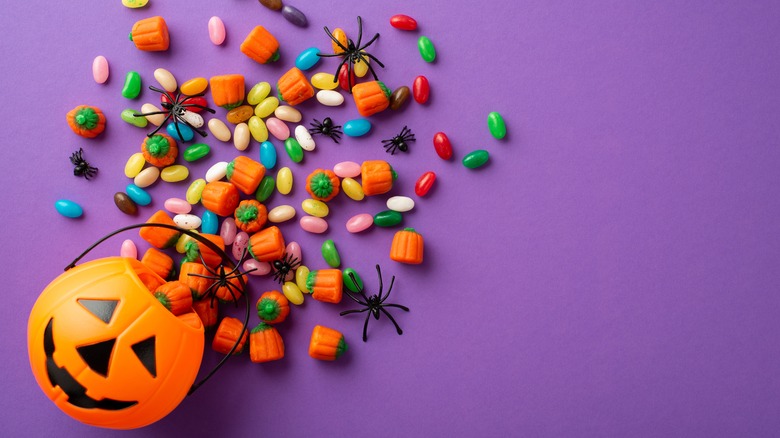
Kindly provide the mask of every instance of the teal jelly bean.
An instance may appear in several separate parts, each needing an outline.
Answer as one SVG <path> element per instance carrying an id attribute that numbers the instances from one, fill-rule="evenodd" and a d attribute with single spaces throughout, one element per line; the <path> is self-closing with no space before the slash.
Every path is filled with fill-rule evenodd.
<path id="1" fill-rule="evenodd" d="M 218 218 L 216 214 L 210 211 L 206 210 L 202 216 L 201 229 L 202 233 L 207 234 L 218 234 Z"/>
<path id="2" fill-rule="evenodd" d="M 140 128 L 144 128 L 148 125 L 148 121 L 145 117 L 141 116 L 137 117 L 133 115 L 139 112 L 132 109 L 126 109 L 121 112 L 120 116 L 122 120 L 130 124 Z"/>
<path id="3" fill-rule="evenodd" d="M 323 257 L 326 262 L 330 267 L 335 268 L 339 267 L 341 262 L 339 253 L 332 239 L 328 239 L 322 244 L 321 251 Z"/>
<path id="4" fill-rule="evenodd" d="M 131 71 L 127 73 L 122 91 L 122 96 L 129 99 L 134 99 L 138 97 L 140 93 L 141 89 L 141 79 L 140 74 L 134 71 Z"/>
<path id="5" fill-rule="evenodd" d="M 468 168 L 473 169 L 478 168 L 486 164 L 489 158 L 489 153 L 485 150 L 475 150 L 464 157 L 462 161 L 463 165 Z"/>
<path id="6" fill-rule="evenodd" d="M 300 163 L 303 159 L 303 150 L 299 143 L 293 136 L 285 140 L 285 148 L 288 154 L 292 161 L 296 163 Z"/>
<path id="7" fill-rule="evenodd" d="M 436 52 L 435 48 L 433 44 L 429 38 L 425 36 L 420 36 L 418 40 L 418 48 L 420 53 L 422 57 L 425 61 L 430 63 L 434 61 L 436 57 Z"/>
<path id="8" fill-rule="evenodd" d="M 194 132 L 190 127 L 185 124 L 181 123 L 170 123 L 166 128 L 168 135 L 178 141 L 182 141 L 186 142 L 191 141 L 194 137 Z M 179 137 L 179 131 L 182 134 Z"/>
<path id="9" fill-rule="evenodd" d="M 143 206 L 149 205 L 152 201 L 151 196 L 144 190 L 132 183 L 127 185 L 125 191 L 132 201 L 138 205 Z"/>
<path id="10" fill-rule="evenodd" d="M 502 116 L 497 112 L 490 112 L 488 116 L 488 127 L 490 132 L 493 137 L 497 139 L 501 139 L 505 137 L 506 133 L 506 126 Z"/>
<path id="11" fill-rule="evenodd" d="M 183 157 L 185 161 L 192 162 L 196 161 L 204 157 L 210 153 L 210 148 L 207 144 L 203 143 L 197 143 L 188 147 L 183 153 Z"/>
<path id="12" fill-rule="evenodd" d="M 269 141 L 266 141 L 260 144 L 260 160 L 264 167 L 269 170 L 274 168 L 276 164 L 277 160 L 277 152 L 274 144 Z"/>
<path id="13" fill-rule="evenodd" d="M 347 268 L 342 271 L 343 279 L 343 284 L 351 291 L 356 293 L 363 288 L 363 282 L 361 278 L 355 270 L 351 268 Z M 352 276 L 354 276 L 354 281 L 352 280 Z"/>
<path id="14" fill-rule="evenodd" d="M 352 137 L 358 137 L 362 136 L 366 134 L 370 131 L 371 127 L 371 123 L 368 119 L 362 118 L 347 121 L 343 127 L 343 131 L 345 135 Z"/>
<path id="15" fill-rule="evenodd" d="M 387 210 L 376 214 L 374 217 L 374 225 L 381 227 L 392 227 L 400 224 L 403 218 L 402 213 L 391 210 Z"/>
<path id="16" fill-rule="evenodd" d="M 60 199 L 55 202 L 55 208 L 60 215 L 70 218 L 77 218 L 83 216 L 83 210 L 81 206 L 73 201 L 64 199 Z"/>
<path id="17" fill-rule="evenodd" d="M 273 192 L 275 187 L 275 181 L 273 177 L 269 176 L 265 176 L 261 181 L 256 191 L 255 196 L 256 200 L 261 203 L 266 201 L 270 196 Z"/>
<path id="18" fill-rule="evenodd" d="M 318 55 L 320 53 L 319 49 L 315 47 L 312 47 L 305 50 L 298 55 L 295 62 L 295 66 L 299 69 L 304 71 L 308 70 L 312 68 L 319 62 L 320 58 Z"/>

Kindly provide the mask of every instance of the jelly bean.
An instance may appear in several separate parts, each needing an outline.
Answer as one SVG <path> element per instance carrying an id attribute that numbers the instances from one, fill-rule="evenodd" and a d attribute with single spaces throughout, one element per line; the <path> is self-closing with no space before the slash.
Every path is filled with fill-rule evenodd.
<path id="1" fill-rule="evenodd" d="M 198 203 L 201 199 L 202 192 L 207 183 L 205 179 L 195 179 L 191 184 L 186 191 L 185 198 L 187 202 L 193 205 Z"/>
<path id="2" fill-rule="evenodd" d="M 272 194 L 276 184 L 274 179 L 272 176 L 266 175 L 261 181 L 255 193 L 255 197 L 258 202 L 264 203 L 270 196 Z"/>
<path id="3" fill-rule="evenodd" d="M 210 211 L 206 210 L 202 216 L 201 231 L 205 234 L 209 234 L 213 235 L 217 234 L 219 222 L 218 217 L 216 214 Z"/>
<path id="4" fill-rule="evenodd" d="M 108 79 L 109 75 L 109 67 L 107 59 L 102 55 L 96 57 L 93 61 L 92 68 L 93 78 L 97 83 L 101 84 L 105 83 Z"/>
<path id="5" fill-rule="evenodd" d="M 129 124 L 142 128 L 146 127 L 149 121 L 145 117 L 141 116 L 134 116 L 138 111 L 131 109 L 124 109 L 120 115 L 121 119 Z"/>
<path id="6" fill-rule="evenodd" d="M 353 216 L 347 221 L 346 226 L 347 231 L 351 233 L 358 233 L 366 230 L 373 225 L 374 218 L 369 214 L 364 213 Z"/>
<path id="7" fill-rule="evenodd" d="M 242 267 L 244 272 L 246 272 L 251 275 L 259 276 L 268 275 L 271 271 L 271 265 L 267 262 L 261 262 L 251 258 L 244 262 Z"/>
<path id="8" fill-rule="evenodd" d="M 391 26 L 397 29 L 401 30 L 412 31 L 417 29 L 417 23 L 415 19 L 406 15 L 401 14 L 397 14 L 390 18 L 390 22 Z"/>
<path id="9" fill-rule="evenodd" d="M 436 52 L 435 48 L 433 44 L 429 38 L 425 36 L 420 36 L 418 40 L 418 48 L 420 53 L 422 57 L 426 62 L 430 63 L 434 61 L 436 57 Z"/>
<path id="10" fill-rule="evenodd" d="M 351 291 L 356 293 L 363 289 L 364 285 L 362 279 L 354 269 L 350 268 L 347 268 L 342 271 L 343 281 L 343 285 L 347 287 Z"/>
<path id="11" fill-rule="evenodd" d="M 186 142 L 191 141 L 194 137 L 194 132 L 190 127 L 183 123 L 176 122 L 168 124 L 166 128 L 167 134 L 176 140 Z"/>
<path id="12" fill-rule="evenodd" d="M 475 150 L 464 157 L 462 161 L 463 165 L 469 169 L 473 169 L 478 168 L 486 164 L 489 159 L 489 155 L 488 151 L 484 150 Z"/>
<path id="13" fill-rule="evenodd" d="M 343 133 L 348 136 L 353 137 L 358 137 L 362 136 L 366 134 L 370 131 L 371 127 L 371 123 L 368 119 L 364 118 L 358 118 L 346 122 L 343 127 Z"/>
<path id="14" fill-rule="evenodd" d="M 416 77 L 413 83 L 412 93 L 414 99 L 417 103 L 424 104 L 428 101 L 430 92 L 430 88 L 429 83 L 426 77 L 421 75 Z"/>
<path id="15" fill-rule="evenodd" d="M 178 87 L 177 82 L 175 78 L 171 72 L 167 70 L 162 68 L 158 68 L 153 72 L 154 77 L 161 86 L 165 90 L 170 93 L 175 93 Z"/>
<path id="16" fill-rule="evenodd" d="M 344 101 L 344 96 L 337 91 L 333 90 L 321 90 L 316 93 L 316 98 L 321 105 L 329 106 L 333 107 L 341 105 Z"/>
<path id="17" fill-rule="evenodd" d="M 296 211 L 292 206 L 288 205 L 281 205 L 274 208 L 269 211 L 267 216 L 269 222 L 274 223 L 279 223 L 284 222 L 291 219 L 295 217 Z"/>
<path id="18" fill-rule="evenodd" d="M 490 132 L 493 137 L 497 139 L 501 139 L 505 137 L 507 132 L 505 123 L 503 117 L 497 112 L 490 112 L 488 116 L 488 127 Z"/>
<path id="19" fill-rule="evenodd" d="M 176 214 L 186 214 L 191 213 L 192 207 L 186 200 L 179 198 L 170 198 L 164 201 L 164 208 L 170 212 Z"/>
<path id="20" fill-rule="evenodd" d="M 442 132 L 439 132 L 434 135 L 433 142 L 435 150 L 439 157 L 445 160 L 449 160 L 453 154 L 453 150 L 450 142 L 446 134 Z"/>
<path id="21" fill-rule="evenodd" d="M 128 8 L 140 8 L 146 5 L 147 4 L 149 0 L 122 0 L 122 5 Z"/>
<path id="22" fill-rule="evenodd" d="M 340 54 L 344 52 L 348 47 L 348 40 L 347 36 L 342 28 L 337 28 L 333 30 L 332 34 L 334 38 L 331 42 L 333 50 L 335 54 Z"/>
<path id="23" fill-rule="evenodd" d="M 247 103 L 251 105 L 257 105 L 267 97 L 269 96 L 271 89 L 271 85 L 267 82 L 259 82 L 252 87 L 247 95 Z"/>
<path id="24" fill-rule="evenodd" d="M 306 282 L 308 278 L 310 271 L 308 267 L 304 265 L 300 265 L 297 269 L 295 273 L 295 280 L 300 290 L 304 293 L 311 293 L 311 290 L 307 287 Z"/>
<path id="25" fill-rule="evenodd" d="M 176 242 L 175 249 L 178 253 L 182 254 L 186 253 L 187 249 L 187 243 L 191 241 L 196 241 L 192 237 L 186 234 L 182 233 Z M 197 230 L 189 230 L 193 233 L 198 234 Z"/>
<path id="26" fill-rule="evenodd" d="M 121 245 L 120 250 L 120 256 L 130 258 L 137 259 L 138 253 L 137 248 L 134 242 L 129 239 L 125 239 Z"/>
<path id="27" fill-rule="evenodd" d="M 383 227 L 390 227 L 395 226 L 401 223 L 403 217 L 401 213 L 396 211 L 391 210 L 387 210 L 376 214 L 373 219 L 376 226 Z"/>
<path id="28" fill-rule="evenodd" d="M 288 244 L 285 251 L 288 256 L 292 259 L 297 259 L 298 262 L 301 262 L 302 258 L 302 248 L 297 242 L 293 241 Z"/>
<path id="29" fill-rule="evenodd" d="M 268 138 L 268 133 L 269 131 L 265 122 L 258 116 L 255 115 L 249 118 L 248 125 L 247 125 L 252 137 L 257 141 L 261 143 L 266 141 Z"/>
<path id="30" fill-rule="evenodd" d="M 172 165 L 163 169 L 160 174 L 161 179 L 166 182 L 177 182 L 184 181 L 189 175 L 189 169 L 182 165 Z"/>
<path id="31" fill-rule="evenodd" d="M 232 255 L 237 259 L 241 259 L 244 252 L 247 247 L 249 240 L 249 236 L 245 231 L 241 231 L 236 234 L 235 240 L 232 245 Z"/>
<path id="32" fill-rule="evenodd" d="M 215 138 L 223 142 L 229 141 L 231 137 L 231 133 L 229 129 L 225 123 L 218 119 L 213 118 L 209 120 L 208 125 L 209 130 Z"/>
<path id="33" fill-rule="evenodd" d="M 277 160 L 277 153 L 274 145 L 270 141 L 266 141 L 260 144 L 260 161 L 266 169 L 272 169 L 275 167 Z"/>
<path id="34" fill-rule="evenodd" d="M 232 217 L 227 217 L 223 222 L 221 226 L 219 235 L 222 238 L 225 245 L 232 245 L 236 237 L 237 231 L 237 227 L 235 221 Z"/>
<path id="35" fill-rule="evenodd" d="M 132 201 L 141 206 L 145 206 L 151 204 L 152 200 L 151 196 L 144 190 L 134 184 L 128 184 L 125 191 Z"/>
<path id="36" fill-rule="evenodd" d="M 250 141 L 250 133 L 249 126 L 245 123 L 239 123 L 234 129 L 233 135 L 233 139 L 234 145 L 237 150 L 242 151 L 246 150 L 249 145 Z"/>
<path id="37" fill-rule="evenodd" d="M 137 98 L 140 93 L 141 89 L 141 79 L 140 74 L 134 71 L 131 71 L 127 73 L 122 91 L 122 96 L 129 99 L 133 99 Z"/>
<path id="38" fill-rule="evenodd" d="M 299 125 L 295 128 L 294 135 L 295 133 L 295 138 L 303 150 L 310 152 L 314 150 L 316 146 L 315 142 L 305 126 Z"/>
<path id="39" fill-rule="evenodd" d="M 272 10 L 277 11 L 281 9 L 282 9 L 282 1 L 280 0 L 259 0 L 260 4 Z"/>
<path id="40" fill-rule="evenodd" d="M 414 200 L 408 197 L 404 196 L 393 196 L 388 199 L 386 203 L 388 209 L 399 212 L 405 212 L 409 211 L 413 209 L 415 204 Z"/>
<path id="41" fill-rule="evenodd" d="M 185 161 L 192 162 L 196 161 L 201 159 L 210 153 L 210 148 L 207 144 L 203 143 L 197 143 L 187 147 L 183 153 L 183 157 Z"/>
<path id="42" fill-rule="evenodd" d="M 226 114 L 226 119 L 229 123 L 236 124 L 247 121 L 254 114 L 254 110 L 251 106 L 247 105 L 242 105 L 232 109 Z"/>
<path id="43" fill-rule="evenodd" d="M 122 192 L 118 192 L 114 194 L 114 200 L 115 204 L 120 211 L 128 215 L 135 215 L 138 210 L 137 204 L 124 193 Z"/>
<path id="44" fill-rule="evenodd" d="M 307 199 L 302 202 L 302 209 L 309 215 L 322 218 L 327 216 L 329 212 L 329 208 L 326 203 L 313 199 Z"/>
<path id="45" fill-rule="evenodd" d="M 187 108 L 188 111 L 199 113 L 204 110 L 199 106 L 207 107 L 209 105 L 205 98 L 199 96 L 197 97 L 188 97 L 185 104 L 188 105 Z M 161 103 L 169 100 L 165 97 L 161 99 Z"/>
<path id="46" fill-rule="evenodd" d="M 273 136 L 279 140 L 283 141 L 290 137 L 290 133 L 289 128 L 285 123 L 278 119 L 274 117 L 269 117 L 266 121 L 266 123 L 268 130 Z"/>
<path id="47" fill-rule="evenodd" d="M 436 180 L 436 175 L 433 171 L 428 171 L 423 174 L 417 181 L 415 185 L 415 192 L 418 196 L 423 197 L 430 191 Z"/>
<path id="48" fill-rule="evenodd" d="M 211 41 L 214 45 L 220 45 L 224 42 L 226 35 L 226 31 L 225 26 L 222 20 L 218 16 L 214 16 L 209 19 L 208 24 L 208 29 L 209 37 Z"/>
<path id="49" fill-rule="evenodd" d="M 338 83 L 336 80 L 335 76 L 329 73 L 319 72 L 311 77 L 311 82 L 314 87 L 321 90 L 332 90 L 338 87 Z"/>
<path id="50" fill-rule="evenodd" d="M 303 159 L 303 150 L 301 146 L 295 138 L 290 137 L 285 140 L 285 148 L 288 155 L 292 161 L 296 163 L 300 163 Z"/>
<path id="51" fill-rule="evenodd" d="M 341 183 L 342 189 L 347 196 L 351 199 L 356 201 L 360 201 L 364 199 L 365 195 L 361 184 L 352 178 L 348 177 L 343 179 Z"/>
<path id="52" fill-rule="evenodd" d="M 197 77 L 187 81 L 180 86 L 180 90 L 182 94 L 189 96 L 193 96 L 204 92 L 208 86 L 208 80 L 203 77 Z"/>
<path id="53" fill-rule="evenodd" d="M 173 220 L 177 227 L 182 229 L 189 230 L 198 228 L 201 226 L 202 220 L 197 216 L 190 214 L 180 214 L 175 216 L 174 216 Z"/>
<path id="54" fill-rule="evenodd" d="M 282 291 L 284 295 L 291 304 L 298 305 L 302 304 L 304 300 L 304 297 L 301 291 L 295 283 L 288 281 L 283 284 Z M 290 6 L 285 6 L 286 8 Z"/>
<path id="55" fill-rule="evenodd" d="M 279 119 L 287 122 L 296 123 L 301 121 L 302 117 L 301 113 L 296 109 L 290 106 L 286 105 L 279 105 L 274 111 L 275 117 Z"/>
<path id="56" fill-rule="evenodd" d="M 226 176 L 227 172 L 228 162 L 222 161 L 214 164 L 208 169 L 205 176 L 205 181 L 210 182 L 217 181 L 222 179 Z"/>
<path id="57" fill-rule="evenodd" d="M 307 49 L 300 53 L 296 59 L 295 64 L 296 67 L 301 70 L 304 71 L 308 70 L 312 68 L 319 62 L 320 58 L 318 55 L 320 53 L 319 49 L 315 47 L 312 47 Z"/>
<path id="58" fill-rule="evenodd" d="M 284 5 L 282 9 L 282 15 L 287 21 L 296 26 L 301 27 L 306 27 L 308 24 L 307 18 L 301 11 L 294 7 L 289 5 Z"/>
<path id="59" fill-rule="evenodd" d="M 321 253 L 323 258 L 330 267 L 334 268 L 338 268 L 341 263 L 340 256 L 333 240 L 329 239 L 322 243 L 321 249 Z"/>
<path id="60" fill-rule="evenodd" d="M 286 195 L 290 193 L 292 189 L 293 183 L 293 176 L 291 170 L 287 167 L 283 167 L 278 171 L 276 179 L 276 185 L 277 189 L 281 194 Z"/>
<path id="61" fill-rule="evenodd" d="M 264 118 L 268 117 L 275 112 L 275 111 L 279 106 L 279 99 L 274 96 L 270 96 L 262 100 L 254 109 L 254 113 L 257 117 Z"/>
<path id="62" fill-rule="evenodd" d="M 361 165 L 355 162 L 351 161 L 344 161 L 338 163 L 333 167 L 333 171 L 338 177 L 342 178 L 346 178 L 348 177 L 353 178 L 357 177 L 361 175 Z"/>
<path id="63" fill-rule="evenodd" d="M 363 57 L 359 57 L 354 63 L 353 68 L 355 75 L 359 78 L 364 77 L 367 73 L 369 69 L 368 63 L 370 59 L 366 56 L 364 51 L 360 52 L 364 54 Z"/>
<path id="64" fill-rule="evenodd" d="M 195 128 L 201 128 L 204 124 L 204 120 L 202 116 L 190 110 L 186 110 L 181 113 L 181 118 L 190 125 Z"/>
<path id="65" fill-rule="evenodd" d="M 156 126 L 160 126 L 165 120 L 166 116 L 163 114 L 154 114 L 150 115 L 144 116 L 148 122 Z M 146 103 L 141 106 L 141 113 L 159 113 L 162 111 L 153 104 Z"/>
<path id="66" fill-rule="evenodd" d="M 133 183 L 137 186 L 141 188 L 145 188 L 150 186 L 156 182 L 160 175 L 160 170 L 156 167 L 149 167 L 144 169 L 135 176 Z"/>
<path id="67" fill-rule="evenodd" d="M 127 161 L 125 165 L 124 170 L 125 175 L 129 178 L 133 178 L 139 174 L 143 168 L 146 162 L 143 154 L 139 152 L 131 155 Z"/>
<path id="68" fill-rule="evenodd" d="M 339 71 L 338 77 L 339 85 L 341 88 L 351 94 L 351 89 L 350 84 L 355 84 L 356 82 L 354 71 L 348 68 L 347 65 L 343 65 Z"/>
<path id="69" fill-rule="evenodd" d="M 394 90 L 390 98 L 390 110 L 396 110 L 400 109 L 407 100 L 410 94 L 410 89 L 406 86 L 402 86 L 395 90 Z"/>
<path id="70" fill-rule="evenodd" d="M 324 233 L 328 229 L 328 225 L 327 221 L 321 218 L 316 217 L 312 216 L 305 216 L 300 219 L 299 223 L 302 229 L 308 232 L 318 234 Z"/>

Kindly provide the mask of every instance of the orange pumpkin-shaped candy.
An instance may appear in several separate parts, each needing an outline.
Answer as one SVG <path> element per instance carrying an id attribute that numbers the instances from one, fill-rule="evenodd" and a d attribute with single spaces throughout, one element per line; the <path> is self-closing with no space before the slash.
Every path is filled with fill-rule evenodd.
<path id="1" fill-rule="evenodd" d="M 241 340 L 233 352 L 233 354 L 240 354 L 243 350 L 245 344 L 247 340 L 248 334 L 244 327 L 243 323 L 238 319 L 231 317 L 224 317 L 220 323 L 215 334 L 212 344 L 212 348 L 216 351 L 222 354 L 228 354 L 241 336 Z"/>
<path id="2" fill-rule="evenodd" d="M 316 325 L 313 330 L 310 342 L 309 351 L 309 355 L 313 358 L 326 361 L 333 361 L 342 355 L 349 348 L 344 338 L 343 334 L 336 330 L 322 326 Z"/>
<path id="3" fill-rule="evenodd" d="M 101 110 L 94 106 L 81 105 L 73 109 L 66 114 L 66 119 L 69 126 L 76 134 L 86 138 L 93 138 L 103 132 L 105 128 L 106 119 Z"/>
<path id="4" fill-rule="evenodd" d="M 383 111 L 389 107 L 391 92 L 381 81 L 373 81 L 353 85 L 352 92 L 357 109 L 362 116 L 367 117 L 376 113 Z"/>
<path id="5" fill-rule="evenodd" d="M 169 248 L 175 245 L 179 238 L 181 233 L 177 230 L 160 227 L 144 227 L 139 230 L 139 236 L 155 247 L 161 249 Z M 152 215 L 145 223 L 149 223 L 164 224 L 174 226 L 176 225 L 170 216 L 164 210 L 159 210 Z"/>
<path id="6" fill-rule="evenodd" d="M 288 299 L 277 290 L 265 292 L 261 295 L 256 305 L 258 317 L 263 321 L 270 324 L 277 324 L 283 322 L 289 314 L 290 310 Z"/>
<path id="7" fill-rule="evenodd" d="M 151 424 L 168 414 L 183 400 L 196 378 L 201 362 L 204 345 L 203 327 L 197 315 L 190 313 L 177 317 L 165 308 L 144 285 L 141 276 L 156 277 L 159 284 L 164 281 L 140 262 L 132 258 L 110 257 L 88 262 L 64 272 L 44 289 L 31 311 L 27 329 L 29 360 L 36 381 L 45 394 L 64 412 L 75 419 L 90 425 L 118 429 L 131 429 Z"/>
<path id="8" fill-rule="evenodd" d="M 361 184 L 365 195 L 368 196 L 383 194 L 391 190 L 394 181 L 397 177 L 397 175 L 390 165 L 386 161 L 380 160 L 364 161 L 361 167 Z"/>
<path id="9" fill-rule="evenodd" d="M 207 299 L 193 302 L 192 307 L 196 314 L 197 314 L 206 330 L 209 330 L 217 325 L 218 313 L 218 300 Z"/>
<path id="10" fill-rule="evenodd" d="M 158 133 L 150 137 L 146 137 L 143 142 L 141 148 L 142 153 L 146 161 L 153 166 L 161 167 L 165 167 L 173 164 L 177 158 L 178 152 L 177 144 L 174 139 L 166 134 Z"/>
<path id="11" fill-rule="evenodd" d="M 206 277 L 209 276 L 213 276 L 203 264 L 199 260 L 192 262 L 185 262 L 180 266 L 179 281 L 187 285 L 190 289 L 193 299 L 198 300 L 204 297 L 204 296 L 214 282 L 214 280 Z"/>
<path id="12" fill-rule="evenodd" d="M 220 181 L 213 181 L 206 184 L 201 195 L 201 203 L 207 209 L 220 216 L 232 216 L 240 201 L 240 195 L 235 185 L 228 182 Z"/>
<path id="13" fill-rule="evenodd" d="M 277 226 L 272 226 L 255 233 L 250 238 L 248 248 L 249 254 L 258 261 L 271 262 L 282 258 L 285 252 L 285 244 L 283 236 L 280 230 Z"/>
<path id="14" fill-rule="evenodd" d="M 135 46 L 140 50 L 145 51 L 164 51 L 168 49 L 170 42 L 168 28 L 164 19 L 160 16 L 157 16 L 137 21 L 133 26 L 130 35 L 130 40 L 134 42 Z"/>
<path id="15" fill-rule="evenodd" d="M 259 231 L 266 222 L 267 218 L 267 211 L 266 206 L 255 200 L 243 200 L 235 210 L 235 222 L 237 227 L 241 230 L 247 233 L 253 233 Z"/>
<path id="16" fill-rule="evenodd" d="M 395 261 L 408 264 L 420 264 L 423 262 L 424 244 L 423 237 L 412 228 L 406 228 L 395 233 L 392 243 L 390 253 L 390 258 Z"/>
<path id="17" fill-rule="evenodd" d="M 340 181 L 333 171 L 324 169 L 317 169 L 307 176 L 306 185 L 306 189 L 312 198 L 321 201 L 326 202 L 334 198 L 339 193 L 340 187 Z"/>
<path id="18" fill-rule="evenodd" d="M 256 26 L 248 35 L 240 47 L 241 52 L 260 64 L 264 64 L 269 62 L 273 62 L 279 59 L 279 44 L 275 37 L 262 26 Z"/>
<path id="19" fill-rule="evenodd" d="M 281 77 L 277 83 L 277 88 L 279 96 L 279 100 L 283 101 L 292 106 L 296 105 L 314 96 L 314 89 L 302 71 L 295 67 L 293 67 Z"/>
<path id="20" fill-rule="evenodd" d="M 223 261 L 222 255 L 216 252 L 201 242 L 197 241 L 199 256 L 196 261 L 204 261 L 206 265 L 212 268 L 218 267 Z M 201 234 L 202 237 L 210 241 L 222 250 L 224 251 L 225 246 L 224 241 L 221 236 L 209 234 Z"/>
<path id="21" fill-rule="evenodd" d="M 250 346 L 250 358 L 252 362 L 259 363 L 267 362 L 282 359 L 284 356 L 284 343 L 278 331 L 272 326 L 265 323 L 260 323 L 252 330 L 249 338 Z"/>
<path id="22" fill-rule="evenodd" d="M 154 248 L 149 248 L 145 253 L 140 262 L 149 268 L 162 278 L 167 279 L 170 275 L 173 269 L 174 260 L 170 256 Z"/>
<path id="23" fill-rule="evenodd" d="M 209 81 L 212 95 L 215 105 L 222 107 L 229 110 L 239 106 L 243 103 L 245 92 L 245 86 L 244 77 L 239 74 L 234 74 L 230 75 L 224 75 L 211 77 Z"/>
<path id="24" fill-rule="evenodd" d="M 215 288 L 215 296 L 222 302 L 235 302 L 243 296 L 244 291 L 239 279 L 237 277 L 227 278 L 225 283 Z"/>
<path id="25" fill-rule="evenodd" d="M 156 299 L 167 309 L 175 315 L 180 315 L 192 311 L 192 295 L 189 287 L 180 281 L 172 281 L 164 284 L 156 289 L 153 294 Z"/>
<path id="26" fill-rule="evenodd" d="M 235 185 L 239 190 L 245 194 L 250 195 L 254 194 L 265 174 L 265 167 L 260 163 L 245 156 L 238 156 L 228 164 L 226 176 L 229 182 Z"/>
<path id="27" fill-rule="evenodd" d="M 312 292 L 312 298 L 321 301 L 331 303 L 338 303 L 342 300 L 343 284 L 343 279 L 342 272 L 338 269 L 323 269 L 310 272 L 307 278 L 306 283 L 307 288 Z"/>

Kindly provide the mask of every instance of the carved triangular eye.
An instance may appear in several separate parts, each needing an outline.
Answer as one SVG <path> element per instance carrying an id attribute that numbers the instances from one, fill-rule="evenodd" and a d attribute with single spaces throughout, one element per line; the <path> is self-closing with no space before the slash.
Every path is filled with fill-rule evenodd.
<path id="1" fill-rule="evenodd" d="M 110 322 L 119 300 L 105 300 L 83 299 L 79 299 L 76 301 L 92 314 L 107 324 Z"/>
<path id="2" fill-rule="evenodd" d="M 111 339 L 94 344 L 77 347 L 76 350 L 89 367 L 95 372 L 107 378 L 107 375 L 111 356 L 116 339 Z"/>
<path id="3" fill-rule="evenodd" d="M 152 376 L 156 378 L 156 353 L 155 344 L 156 340 L 155 336 L 153 336 L 130 346 L 140 361 Z"/>

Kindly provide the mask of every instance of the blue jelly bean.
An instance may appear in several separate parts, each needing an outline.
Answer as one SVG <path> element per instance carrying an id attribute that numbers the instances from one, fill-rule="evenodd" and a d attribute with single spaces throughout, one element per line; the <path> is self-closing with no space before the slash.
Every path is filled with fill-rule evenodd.
<path id="1" fill-rule="evenodd" d="M 319 62 L 320 58 L 318 55 L 320 53 L 319 49 L 315 47 L 312 47 L 305 50 L 298 55 L 295 62 L 295 66 L 299 69 L 304 71 L 308 70 L 312 68 Z"/>
<path id="2" fill-rule="evenodd" d="M 201 229 L 202 233 L 207 234 L 218 234 L 218 218 L 216 214 L 208 210 L 203 213 L 202 218 Z"/>
<path id="3" fill-rule="evenodd" d="M 350 120 L 345 123 L 343 127 L 343 131 L 345 135 L 352 137 L 358 137 L 362 136 L 366 134 L 370 131 L 371 127 L 371 123 L 368 119 L 362 118 Z"/>
<path id="4" fill-rule="evenodd" d="M 77 218 L 82 216 L 83 212 L 82 207 L 73 201 L 62 199 L 55 202 L 55 207 L 58 213 L 59 213 L 63 216 L 70 218 Z"/>
<path id="5" fill-rule="evenodd" d="M 128 184 L 126 188 L 126 193 L 130 198 L 133 201 L 138 205 L 143 206 L 149 205 L 152 201 L 151 196 L 146 191 L 139 187 L 134 184 Z"/>
<path id="6" fill-rule="evenodd" d="M 166 128 L 168 135 L 178 141 L 182 141 L 186 142 L 191 141 L 194 137 L 194 133 L 192 129 L 188 126 L 182 123 L 170 123 Z M 181 137 L 179 136 L 179 132 L 177 132 L 177 125 L 179 130 L 181 133 Z"/>
<path id="7" fill-rule="evenodd" d="M 277 160 L 277 153 L 274 145 L 270 141 L 266 141 L 260 144 L 260 160 L 262 165 L 267 169 L 272 169 L 275 167 Z"/>

